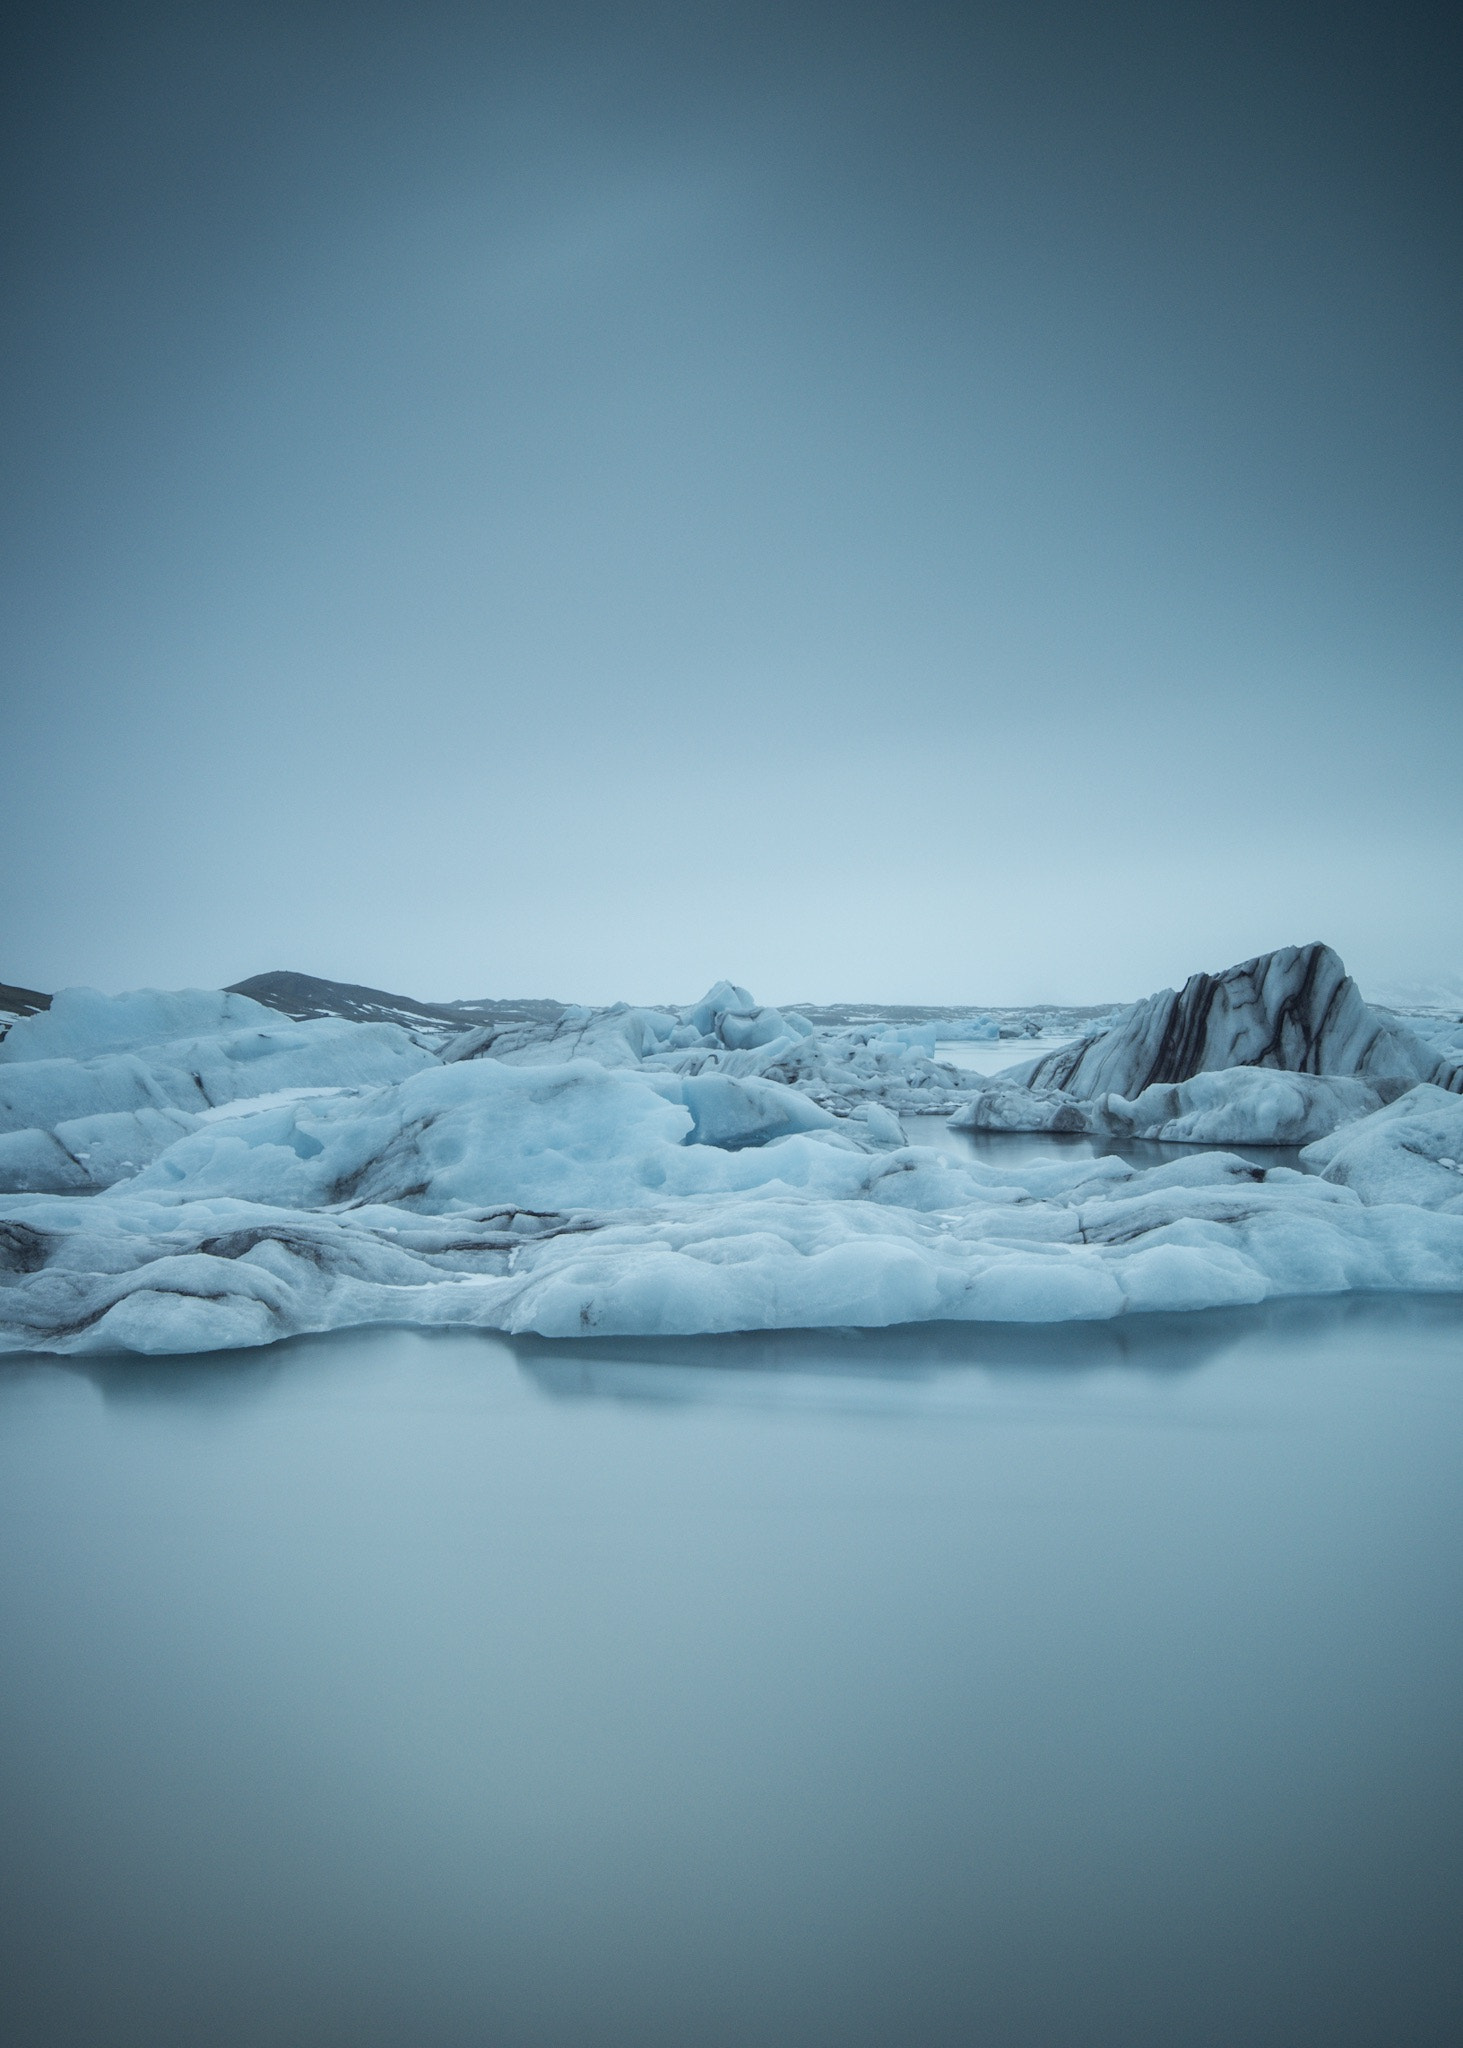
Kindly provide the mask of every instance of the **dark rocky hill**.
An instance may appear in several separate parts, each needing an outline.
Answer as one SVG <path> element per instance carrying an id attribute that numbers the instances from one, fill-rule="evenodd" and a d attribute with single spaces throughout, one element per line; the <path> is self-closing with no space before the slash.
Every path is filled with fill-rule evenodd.
<path id="1" fill-rule="evenodd" d="M 461 1030 L 480 1025 L 517 1022 L 556 1023 L 565 1006 L 553 1000 L 528 999 L 500 1001 L 488 999 L 433 1003 L 356 984 L 345 984 L 293 971 L 272 971 L 230 985 L 229 992 L 239 993 L 297 1019 L 332 1016 L 358 1021 L 389 1022 L 412 1028 Z"/>
<path id="2" fill-rule="evenodd" d="M 0 982 L 0 1012 L 11 1016 L 32 1015 L 49 1008 L 53 999 L 50 994 Z"/>

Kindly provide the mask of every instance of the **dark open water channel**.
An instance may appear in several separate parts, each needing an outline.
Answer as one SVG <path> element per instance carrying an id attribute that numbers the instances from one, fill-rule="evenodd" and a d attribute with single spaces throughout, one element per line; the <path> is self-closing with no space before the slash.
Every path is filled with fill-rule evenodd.
<path id="1" fill-rule="evenodd" d="M 1463 2008 L 1463 1303 L 1386 1299 L 1044 1332 L 958 1329 L 588 1348 L 380 1332 L 192 1361 L 12 1364 L 0 1370 L 0 1979 L 5 2048 L 297 2044 L 406 2048 L 925 2044 L 1454 2044 Z"/>

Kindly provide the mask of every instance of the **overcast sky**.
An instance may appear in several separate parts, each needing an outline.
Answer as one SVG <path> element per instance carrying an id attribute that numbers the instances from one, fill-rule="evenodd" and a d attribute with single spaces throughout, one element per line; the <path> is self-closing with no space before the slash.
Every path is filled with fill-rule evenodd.
<path id="1" fill-rule="evenodd" d="M 193 5 L 11 10 L 3 66 L 3 873 L 0 978 L 41 986 L 211 985 L 282 966 L 427 994 L 689 999 L 723 973 L 770 999 L 1116 1000 L 1285 942 L 1329 938 L 1365 986 L 1463 968 L 1463 71 L 1446 14 L 1402 5 L 637 6 Z"/>

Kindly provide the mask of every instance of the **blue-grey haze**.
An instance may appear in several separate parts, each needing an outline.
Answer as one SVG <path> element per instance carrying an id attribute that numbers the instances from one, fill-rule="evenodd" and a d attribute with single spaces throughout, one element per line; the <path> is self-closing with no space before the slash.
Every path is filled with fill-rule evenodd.
<path id="1" fill-rule="evenodd" d="M 431 994 L 687 997 L 724 972 L 773 999 L 1011 1000 L 1126 996 L 1276 944 L 1325 936 L 1366 984 L 1463 967 L 1460 72 L 1456 23 L 1421 7 L 1037 5 L 988 6 L 211 6 L 12 10 L 4 71 L 3 702 L 0 976 L 38 986 L 216 983 L 280 965 Z"/>

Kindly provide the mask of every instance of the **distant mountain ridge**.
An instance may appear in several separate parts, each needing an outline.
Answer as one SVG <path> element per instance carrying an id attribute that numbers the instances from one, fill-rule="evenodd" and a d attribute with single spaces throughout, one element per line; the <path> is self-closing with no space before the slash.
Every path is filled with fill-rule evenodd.
<path id="1" fill-rule="evenodd" d="M 552 999 L 466 1000 L 437 1004 L 360 985 L 340 983 L 294 971 L 278 970 L 256 975 L 229 986 L 226 992 L 243 995 L 299 1020 L 329 1016 L 364 1022 L 390 1022 L 405 1026 L 448 1027 L 459 1031 L 477 1025 L 508 1022 L 557 1023 L 566 1006 Z"/>
<path id="2" fill-rule="evenodd" d="M 409 1029 L 460 1030 L 491 1024 L 557 1024 L 571 1006 L 550 998 L 470 999 L 434 1002 L 358 984 L 349 984 L 292 970 L 273 970 L 228 985 L 225 992 L 241 994 L 297 1020 L 330 1017 L 366 1022 L 390 1021 Z M 1049 1019 L 1058 1019 L 1079 1031 L 1112 1014 L 1114 1004 L 1061 1005 L 1048 1003 L 1009 1006 L 957 1004 L 953 1005 L 853 1003 L 794 1005 L 816 1026 L 837 1029 L 859 1024 L 918 1025 L 986 1016 L 1015 1021 L 1033 1031 Z M 51 994 L 0 983 L 0 1015 L 30 1015 L 50 1007 Z"/>
<path id="3" fill-rule="evenodd" d="M 0 982 L 0 1012 L 21 1016 L 32 1015 L 50 1008 L 53 999 L 50 994 Z"/>

